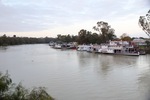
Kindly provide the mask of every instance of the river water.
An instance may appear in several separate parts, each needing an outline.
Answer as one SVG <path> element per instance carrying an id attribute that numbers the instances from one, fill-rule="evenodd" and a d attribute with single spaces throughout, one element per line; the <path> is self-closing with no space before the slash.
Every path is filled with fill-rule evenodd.
<path id="1" fill-rule="evenodd" d="M 46 44 L 38 44 L 34 45 L 24 45 L 16 46 L 0 47 L 0 71 L 5 73 L 7 69 L 12 78 L 14 83 L 22 82 L 23 85 L 29 89 L 33 87 L 43 86 L 47 88 L 48 93 L 57 100 L 149 100 L 150 90 L 150 55 L 144 55 L 137 57 L 133 56 L 111 55 L 96 54 L 84 52 L 80 52 L 75 50 L 59 50 L 51 48 Z"/>

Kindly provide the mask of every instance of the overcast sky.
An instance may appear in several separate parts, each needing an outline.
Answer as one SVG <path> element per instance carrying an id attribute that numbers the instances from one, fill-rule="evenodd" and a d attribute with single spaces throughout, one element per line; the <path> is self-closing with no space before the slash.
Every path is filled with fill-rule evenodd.
<path id="1" fill-rule="evenodd" d="M 111 27 L 115 29 L 115 33 L 118 37 L 119 36 L 123 33 L 127 33 L 131 36 L 139 37 L 140 36 L 147 37 L 146 35 L 138 25 L 138 20 L 140 15 L 145 15 L 148 11 L 150 9 L 150 5 L 148 1 L 149 0 L 0 0 L 0 35 L 6 34 L 7 35 L 11 36 L 15 34 L 18 36 L 25 36 L 34 37 L 32 36 L 39 37 L 43 37 L 47 36 L 54 37 L 58 35 L 56 34 L 70 34 L 77 35 L 78 33 L 81 29 L 85 29 L 93 32 L 95 31 L 91 28 L 95 25 L 96 25 L 97 21 L 104 21 L 108 22 L 111 26 Z"/>

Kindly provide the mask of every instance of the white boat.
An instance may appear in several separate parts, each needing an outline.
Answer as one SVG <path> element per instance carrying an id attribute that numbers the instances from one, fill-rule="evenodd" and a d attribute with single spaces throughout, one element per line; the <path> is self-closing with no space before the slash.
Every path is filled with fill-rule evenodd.
<path id="1" fill-rule="evenodd" d="M 53 47 L 55 44 L 55 42 L 49 42 L 49 46 Z"/>
<path id="2" fill-rule="evenodd" d="M 91 45 L 79 45 L 78 47 L 77 45 L 77 50 L 80 51 L 90 51 L 92 47 Z"/>
<path id="3" fill-rule="evenodd" d="M 69 44 L 62 44 L 62 49 L 76 49 L 76 45 L 71 43 L 67 43 Z"/>
<path id="4" fill-rule="evenodd" d="M 61 49 L 62 48 L 61 44 L 56 44 L 52 47 L 56 49 Z"/>
<path id="5" fill-rule="evenodd" d="M 112 40 L 110 43 L 106 44 L 102 44 L 98 50 L 99 53 L 106 54 L 113 54 L 124 55 L 139 56 L 140 54 L 138 50 L 132 46 L 131 46 L 126 43 L 126 45 L 122 44 L 118 44 L 116 41 L 116 43 L 114 42 L 113 44 Z M 119 40 L 118 42 L 120 42 Z"/>

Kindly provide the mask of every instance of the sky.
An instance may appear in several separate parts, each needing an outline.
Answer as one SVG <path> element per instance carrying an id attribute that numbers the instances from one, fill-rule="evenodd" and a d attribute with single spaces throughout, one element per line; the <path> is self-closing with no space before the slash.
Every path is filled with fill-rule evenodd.
<path id="1" fill-rule="evenodd" d="M 145 16 L 148 11 L 150 8 L 150 1 L 148 0 L 0 0 L 0 35 L 1 37 L 4 33 L 8 36 L 12 36 L 14 35 L 18 36 L 37 37 L 55 37 L 59 34 L 65 35 L 68 34 L 74 35 L 78 35 L 78 33 L 81 29 L 85 29 L 92 32 L 96 32 L 92 29 L 94 25 L 95 26 L 98 21 L 103 21 L 108 22 L 111 27 L 115 29 L 115 33 L 119 38 L 123 33 L 127 33 L 129 36 L 134 37 L 148 37 L 142 30 L 139 26 L 138 23 L 139 16 Z"/>

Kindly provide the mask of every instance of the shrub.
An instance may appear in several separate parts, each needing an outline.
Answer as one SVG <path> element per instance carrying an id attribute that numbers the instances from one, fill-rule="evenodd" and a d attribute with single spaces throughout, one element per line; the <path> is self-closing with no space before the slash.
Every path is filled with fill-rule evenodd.
<path id="1" fill-rule="evenodd" d="M 45 91 L 47 90 L 43 87 L 34 88 L 29 92 L 30 91 L 21 85 L 23 84 L 19 83 L 16 87 L 14 83 L 13 84 L 9 74 L 8 73 L 7 71 L 6 74 L 2 75 L 4 74 L 0 73 L 0 100 L 55 100 Z"/>

